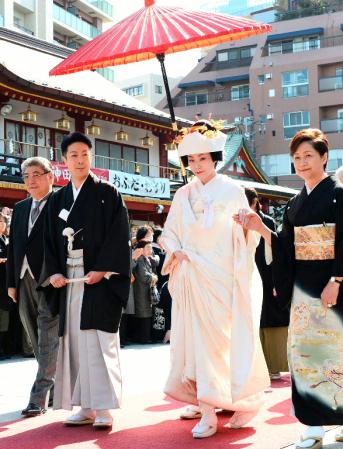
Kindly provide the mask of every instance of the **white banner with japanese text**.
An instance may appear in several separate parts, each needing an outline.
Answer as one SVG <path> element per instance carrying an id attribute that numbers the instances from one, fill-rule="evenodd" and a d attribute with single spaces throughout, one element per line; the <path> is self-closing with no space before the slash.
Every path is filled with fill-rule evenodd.
<path id="1" fill-rule="evenodd" d="M 170 188 L 169 179 L 148 177 L 113 170 L 109 170 L 109 181 L 116 186 L 121 193 L 125 194 L 156 198 L 161 198 L 170 199 Z"/>

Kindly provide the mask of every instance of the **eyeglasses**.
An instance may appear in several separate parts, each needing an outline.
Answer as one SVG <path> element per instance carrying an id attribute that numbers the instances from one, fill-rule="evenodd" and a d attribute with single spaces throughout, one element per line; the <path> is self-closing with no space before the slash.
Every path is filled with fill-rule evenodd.
<path id="1" fill-rule="evenodd" d="M 48 171 L 46 171 L 42 173 L 36 173 L 38 172 L 31 174 L 32 175 L 26 174 L 22 175 L 22 178 L 24 182 L 26 182 L 30 179 L 38 180 L 41 177 L 46 174 L 51 173 Z"/>

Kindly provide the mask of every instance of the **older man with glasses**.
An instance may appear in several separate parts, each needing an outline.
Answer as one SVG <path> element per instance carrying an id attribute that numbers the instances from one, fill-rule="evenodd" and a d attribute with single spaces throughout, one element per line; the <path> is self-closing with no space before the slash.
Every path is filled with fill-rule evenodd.
<path id="1" fill-rule="evenodd" d="M 43 236 L 44 218 L 51 193 L 54 178 L 51 164 L 47 159 L 40 157 L 33 157 L 25 160 L 21 165 L 23 181 L 30 197 L 16 204 L 14 209 L 11 223 L 7 267 L 7 280 L 8 294 L 14 302 L 18 302 L 20 318 L 30 338 L 38 365 L 37 375 L 31 390 L 29 404 L 21 413 L 26 417 L 37 416 L 45 413 L 48 405 L 49 394 L 53 388 L 58 347 L 58 319 L 51 314 L 43 293 L 36 290 L 43 263 Z"/>

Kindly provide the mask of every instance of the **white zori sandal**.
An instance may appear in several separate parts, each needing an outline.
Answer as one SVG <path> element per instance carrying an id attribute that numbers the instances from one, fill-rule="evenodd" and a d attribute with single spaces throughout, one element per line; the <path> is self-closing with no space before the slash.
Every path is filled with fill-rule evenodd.
<path id="1" fill-rule="evenodd" d="M 183 409 L 180 414 L 180 418 L 183 419 L 189 420 L 194 419 L 198 419 L 202 417 L 202 414 L 199 406 L 191 405 Z"/>
<path id="2" fill-rule="evenodd" d="M 200 403 L 200 408 L 202 416 L 201 420 L 200 420 L 192 430 L 193 438 L 198 439 L 205 438 L 209 437 L 213 435 L 217 432 L 217 422 L 218 422 L 214 407 L 204 403 Z"/>
<path id="3" fill-rule="evenodd" d="M 302 439 L 302 441 L 295 444 L 294 448 L 297 449 L 322 449 L 323 447 L 322 442 L 323 444 L 323 440 L 321 437 L 317 437 L 313 436 L 314 437 L 309 437 Z M 304 445 L 302 444 L 307 444 L 309 445 Z"/>
<path id="4" fill-rule="evenodd" d="M 337 434 L 336 432 L 335 439 L 338 442 L 343 442 L 343 428 L 342 426 Z"/>
<path id="5" fill-rule="evenodd" d="M 319 427 L 312 426 L 314 427 L 308 427 L 297 443 L 295 443 L 294 448 L 297 449 L 322 449 L 323 445 L 323 438 L 325 434 L 325 432 L 323 428 L 318 426 Z"/>

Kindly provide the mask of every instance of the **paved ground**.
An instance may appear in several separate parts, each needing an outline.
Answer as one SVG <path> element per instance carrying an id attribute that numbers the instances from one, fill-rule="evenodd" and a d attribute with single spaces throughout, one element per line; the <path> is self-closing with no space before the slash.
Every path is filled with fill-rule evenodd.
<path id="1" fill-rule="evenodd" d="M 144 393 L 155 392 L 159 389 L 162 391 L 167 374 L 169 363 L 169 346 L 161 345 L 153 345 L 137 346 L 133 345 L 128 347 L 121 351 L 121 361 L 124 383 L 124 401 L 125 399 L 125 394 L 131 397 L 138 393 L 142 394 L 142 386 L 144 386 Z M 20 410 L 26 406 L 28 400 L 30 388 L 36 372 L 36 361 L 33 359 L 13 358 L 0 363 L 0 422 L 5 422 L 14 420 L 20 418 Z M 343 449 L 343 443 L 334 443 L 335 429 L 326 433 L 324 449 Z M 291 449 L 295 446 L 290 446 L 286 449 Z"/>
<path id="2" fill-rule="evenodd" d="M 144 393 L 155 392 L 159 389 L 162 391 L 167 376 L 169 364 L 169 345 L 133 345 L 121 350 L 121 365 L 123 377 L 123 395 L 133 396 L 137 393 L 142 393 L 142 386 L 144 386 Z M 37 365 L 35 359 L 16 358 L 11 359 L 0 362 L 0 422 L 6 422 L 19 418 L 21 409 L 25 408 L 28 401 L 30 389 L 36 374 Z"/>

